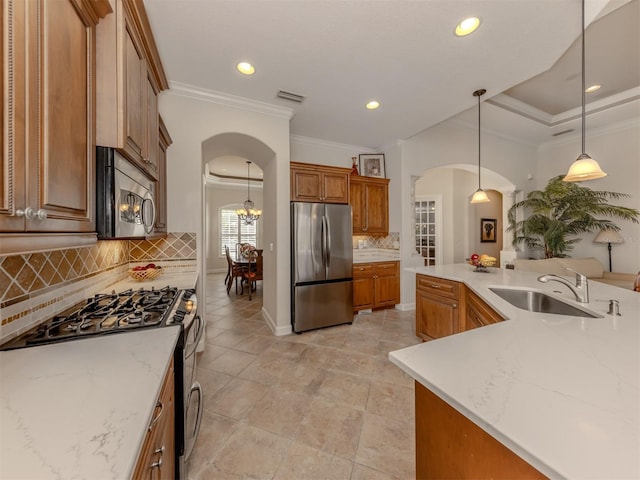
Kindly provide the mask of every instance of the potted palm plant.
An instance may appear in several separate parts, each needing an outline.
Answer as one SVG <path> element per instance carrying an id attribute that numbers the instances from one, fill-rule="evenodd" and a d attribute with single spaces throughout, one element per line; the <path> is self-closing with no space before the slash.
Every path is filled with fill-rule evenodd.
<path id="1" fill-rule="evenodd" d="M 525 200 L 516 203 L 508 211 L 509 230 L 514 232 L 513 245 L 525 244 L 531 250 L 544 252 L 544 258 L 565 257 L 580 240 L 577 235 L 603 229 L 620 230 L 609 218 L 617 218 L 637 223 L 640 212 L 636 209 L 608 204 L 608 200 L 631 197 L 627 194 L 605 191 L 597 191 L 573 182 L 562 182 L 563 175 L 551 178 L 544 190 L 531 191 Z M 530 214 L 522 220 L 516 222 L 516 210 L 522 208 Z"/>

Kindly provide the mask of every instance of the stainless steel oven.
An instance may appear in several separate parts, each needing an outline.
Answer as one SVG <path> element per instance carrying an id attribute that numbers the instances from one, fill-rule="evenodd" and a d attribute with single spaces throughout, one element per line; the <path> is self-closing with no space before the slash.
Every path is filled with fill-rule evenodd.
<path id="1" fill-rule="evenodd" d="M 103 147 L 96 147 L 96 226 L 99 238 L 107 239 L 114 238 L 129 238 L 144 237 L 152 232 L 155 221 L 154 182 L 113 148 Z"/>

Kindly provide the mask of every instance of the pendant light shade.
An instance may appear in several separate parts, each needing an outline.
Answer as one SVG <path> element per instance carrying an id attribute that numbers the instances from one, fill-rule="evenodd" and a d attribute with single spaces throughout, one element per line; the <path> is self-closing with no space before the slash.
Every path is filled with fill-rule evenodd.
<path id="1" fill-rule="evenodd" d="M 582 144 L 582 154 L 574 161 L 563 181 L 571 182 L 591 180 L 604 177 L 607 175 L 600 167 L 598 162 L 585 153 L 585 129 L 585 116 L 586 92 L 585 67 L 585 0 L 582 0 L 582 31 L 581 35 L 582 51 Z"/>
<path id="2" fill-rule="evenodd" d="M 247 165 L 247 183 L 248 197 L 244 204 L 242 209 L 236 210 L 236 213 L 240 219 L 242 221 L 247 225 L 251 225 L 261 217 L 262 211 L 260 210 L 254 209 L 254 204 L 250 197 L 250 167 L 251 161 L 246 161 Z"/>
<path id="3" fill-rule="evenodd" d="M 473 92 L 473 95 L 478 98 L 478 189 L 473 195 L 471 199 L 470 203 L 474 204 L 477 203 L 484 203 L 491 202 L 487 194 L 481 187 L 480 179 L 481 171 L 481 159 L 480 136 L 481 129 L 480 104 L 480 97 L 487 92 L 484 88 Z"/>

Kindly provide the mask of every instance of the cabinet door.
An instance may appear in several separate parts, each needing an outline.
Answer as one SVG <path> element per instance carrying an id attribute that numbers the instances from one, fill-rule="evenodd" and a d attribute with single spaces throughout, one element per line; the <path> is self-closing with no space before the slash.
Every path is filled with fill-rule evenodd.
<path id="1" fill-rule="evenodd" d="M 322 175 L 319 171 L 296 169 L 291 169 L 291 201 L 312 202 L 320 202 L 322 194 L 321 192 L 322 186 Z"/>
<path id="2" fill-rule="evenodd" d="M 28 36 L 34 40 L 29 46 L 28 89 L 29 106 L 28 117 L 28 154 L 27 205 L 37 213 L 46 212 L 47 218 L 39 217 L 28 219 L 26 227 L 28 231 L 54 231 L 87 232 L 94 231 L 94 145 L 94 74 L 95 32 L 89 18 L 70 0 L 55 2 L 42 0 L 29 3 Z"/>
<path id="3" fill-rule="evenodd" d="M 466 303 L 464 321 L 464 331 L 484 326 L 504 320 L 501 316 L 490 307 L 479 297 L 472 291 L 469 288 L 465 289 L 466 299 Z"/>
<path id="4" fill-rule="evenodd" d="M 364 202 L 366 210 L 366 216 L 365 225 L 367 234 L 379 234 L 388 235 L 388 185 L 365 184 L 365 197 Z"/>
<path id="5" fill-rule="evenodd" d="M 419 290 L 416 290 L 416 335 L 424 340 L 428 340 L 435 339 L 450 335 L 458 332 L 458 320 L 459 314 L 458 301 L 449 298 L 433 296 Z"/>
<path id="6" fill-rule="evenodd" d="M 148 74 L 145 82 L 147 98 L 146 105 L 147 112 L 146 119 L 145 144 L 145 148 L 143 152 L 143 161 L 146 171 L 151 178 L 157 180 L 159 172 L 158 159 L 158 151 L 159 137 L 158 133 L 159 129 L 159 119 L 156 88 L 153 82 L 153 78 Z"/>
<path id="7" fill-rule="evenodd" d="M 323 173 L 322 178 L 322 201 L 326 203 L 332 203 L 345 204 L 349 203 L 349 178 L 347 173 Z"/>
<path id="8" fill-rule="evenodd" d="M 354 264 L 353 269 L 353 307 L 355 311 L 366 309 L 374 308 L 375 297 L 374 296 L 375 291 L 373 267 L 373 264 Z"/>
<path id="9" fill-rule="evenodd" d="M 124 21 L 125 34 L 123 39 L 124 55 L 124 130 L 125 134 L 124 149 L 130 158 L 144 168 L 143 157 L 146 145 L 146 128 L 147 76 L 146 66 L 143 52 L 130 23 L 129 17 L 125 14 Z"/>
<path id="10" fill-rule="evenodd" d="M 350 201 L 352 208 L 352 230 L 354 235 L 365 235 L 365 220 L 364 216 L 365 212 L 364 195 L 364 184 L 358 181 L 352 181 L 350 183 Z"/>
<path id="11" fill-rule="evenodd" d="M 23 1 L 3 0 L 0 12 L 0 34 L 2 38 L 2 48 L 0 52 L 3 67 L 2 86 L 0 93 L 2 97 L 3 113 L 0 120 L 4 134 L 0 138 L 0 145 L 2 149 L 2 163 L 0 167 L 0 230 L 4 232 L 25 231 L 25 217 L 16 216 L 16 211 L 26 207 L 25 137 L 26 131 L 24 110 L 25 106 L 25 92 L 26 82 L 24 77 L 25 65 L 25 46 L 26 9 L 27 3 Z"/>
<path id="12" fill-rule="evenodd" d="M 399 287 L 398 262 L 382 262 L 375 265 L 375 306 L 378 307 L 396 305 L 399 301 Z"/>

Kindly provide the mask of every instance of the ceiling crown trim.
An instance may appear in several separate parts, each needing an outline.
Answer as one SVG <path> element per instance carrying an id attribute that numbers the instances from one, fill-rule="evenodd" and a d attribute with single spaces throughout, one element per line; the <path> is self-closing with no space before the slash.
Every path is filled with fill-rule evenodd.
<path id="1" fill-rule="evenodd" d="M 263 102 L 253 100 L 246 98 L 207 89 L 179 82 L 170 82 L 170 90 L 165 93 L 209 102 L 225 106 L 268 115 L 289 120 L 294 117 L 294 110 L 290 108 L 282 107 Z"/>
<path id="2" fill-rule="evenodd" d="M 355 150 L 364 153 L 375 153 L 377 152 L 369 147 L 366 147 L 335 142 L 303 136 L 291 134 L 290 137 L 290 141 L 301 145 L 326 146 L 351 151 Z"/>

